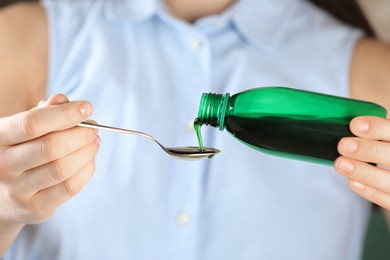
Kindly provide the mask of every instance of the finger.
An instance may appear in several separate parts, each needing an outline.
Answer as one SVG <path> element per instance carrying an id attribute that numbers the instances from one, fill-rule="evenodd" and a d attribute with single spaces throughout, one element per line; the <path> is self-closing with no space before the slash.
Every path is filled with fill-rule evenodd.
<path id="1" fill-rule="evenodd" d="M 97 135 L 95 142 L 88 145 L 63 158 L 57 160 L 25 172 L 21 175 L 20 175 L 15 183 L 15 189 L 22 191 L 25 198 L 31 197 L 40 190 L 48 188 L 64 181 L 72 177 L 76 173 L 78 172 L 88 164 L 93 161 L 97 153 L 99 145 L 99 138 Z"/>
<path id="2" fill-rule="evenodd" d="M 389 143 L 385 142 L 353 137 L 346 137 L 341 139 L 339 143 L 337 148 L 340 154 L 357 160 L 385 165 L 385 166 L 389 166 L 390 164 L 389 160 L 390 156 L 390 148 Z"/>
<path id="3" fill-rule="evenodd" d="M 70 102 L 69 101 L 69 100 L 65 95 L 58 93 L 60 94 L 56 94 L 52 96 L 47 100 L 46 104 L 47 106 L 54 105 L 58 105 L 66 103 Z"/>
<path id="4" fill-rule="evenodd" d="M 44 99 L 40 101 L 39 101 L 38 105 L 34 109 L 46 106 L 54 105 L 58 105 L 63 104 L 69 102 L 68 98 L 64 95 L 62 94 L 55 94 L 48 99 Z"/>
<path id="5" fill-rule="evenodd" d="M 363 184 L 367 185 L 384 192 L 390 192 L 390 174 L 385 170 L 375 166 L 360 161 L 356 161 L 349 158 L 344 157 L 340 157 L 335 160 L 335 167 L 336 171 L 348 178 Z"/>
<path id="6" fill-rule="evenodd" d="M 390 120 L 378 117 L 370 116 L 366 116 L 362 117 L 357 117 L 353 119 L 350 123 L 350 128 L 352 132 L 357 136 L 370 139 L 390 141 Z"/>
<path id="7" fill-rule="evenodd" d="M 56 185 L 40 191 L 34 195 L 31 199 L 31 206 L 34 210 L 39 211 L 51 211 L 56 208 L 61 204 L 78 194 L 81 190 L 87 183 L 90 178 L 92 177 L 95 170 L 95 162 L 91 162 L 87 165 L 79 172 L 72 177 L 63 182 Z"/>
<path id="8" fill-rule="evenodd" d="M 8 171 L 14 173 L 21 173 L 30 169 L 32 169 L 68 155 L 93 142 L 94 142 L 98 132 L 96 130 L 78 127 L 75 127 L 64 131 L 54 132 L 29 142 L 13 146 L 4 151 L 2 158 L 4 160 L 9 164 Z M 16 157 L 19 161 L 16 163 Z M 22 162 L 20 158 L 24 158 Z"/>
<path id="9" fill-rule="evenodd" d="M 69 102 L 61 105 L 44 107 L 39 108 L 28 111 L 26 111 L 10 117 L 0 119 L 0 144 L 8 146 L 17 144 L 40 137 L 50 132 L 71 128 L 82 121 L 87 119 L 92 112 L 92 105 L 86 101 L 77 101 L 73 102 Z"/>
<path id="10" fill-rule="evenodd" d="M 351 180 L 349 183 L 349 188 L 364 198 L 388 210 L 390 210 L 390 194 L 361 183 Z"/>

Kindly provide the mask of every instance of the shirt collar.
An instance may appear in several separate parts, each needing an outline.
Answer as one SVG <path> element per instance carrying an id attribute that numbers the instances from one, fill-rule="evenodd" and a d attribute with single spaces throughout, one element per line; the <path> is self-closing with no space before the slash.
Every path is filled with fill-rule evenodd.
<path id="1" fill-rule="evenodd" d="M 270 50 L 276 46 L 287 26 L 287 21 L 291 18 L 290 16 L 294 3 L 298 0 L 239 0 L 228 11 L 232 19 L 234 25 L 243 38 L 247 40 L 249 43 L 254 45 L 263 49 Z"/>
<path id="2" fill-rule="evenodd" d="M 238 0 L 226 11 L 221 15 L 231 20 L 235 28 L 242 37 L 250 43 L 260 48 L 269 50 L 275 47 L 275 46 L 281 38 L 282 33 L 286 27 L 286 23 L 290 17 L 291 11 L 295 2 L 300 0 Z M 132 21 L 140 21 L 145 20 L 155 14 L 160 13 L 163 8 L 162 0 L 111 0 L 105 2 L 105 11 L 108 18 Z"/>
<path id="3" fill-rule="evenodd" d="M 105 2 L 104 10 L 108 19 L 115 19 L 131 21 L 141 21 L 146 19 L 152 16 L 156 13 L 157 9 L 157 0 L 109 0 Z"/>

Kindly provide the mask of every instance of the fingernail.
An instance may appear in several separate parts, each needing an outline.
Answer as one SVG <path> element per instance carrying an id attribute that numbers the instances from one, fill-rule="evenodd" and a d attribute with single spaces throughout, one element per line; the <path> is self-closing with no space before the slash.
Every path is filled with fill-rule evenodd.
<path id="1" fill-rule="evenodd" d="M 351 187 L 358 190 L 364 190 L 366 186 L 366 185 L 363 184 L 359 182 L 355 181 L 350 181 L 349 183 L 350 187 Z"/>
<path id="2" fill-rule="evenodd" d="M 369 129 L 369 125 L 367 121 L 360 119 L 359 119 L 355 121 L 353 125 L 353 128 L 359 132 L 367 132 Z"/>
<path id="3" fill-rule="evenodd" d="M 87 116 L 91 114 L 92 110 L 92 109 L 91 105 L 87 102 L 82 102 L 79 106 L 79 110 L 82 115 Z"/>
<path id="4" fill-rule="evenodd" d="M 61 104 L 69 102 L 68 98 L 64 95 L 63 94 L 59 94 L 56 96 L 57 100 L 56 100 L 58 104 Z"/>
<path id="5" fill-rule="evenodd" d="M 343 171 L 346 172 L 352 172 L 354 168 L 354 166 L 352 162 L 352 161 L 349 160 L 344 158 L 340 158 L 337 162 L 337 168 L 338 168 Z"/>
<path id="6" fill-rule="evenodd" d="M 357 151 L 358 145 L 356 141 L 351 139 L 342 139 L 340 145 L 341 152 L 342 151 L 348 153 L 353 153 Z"/>

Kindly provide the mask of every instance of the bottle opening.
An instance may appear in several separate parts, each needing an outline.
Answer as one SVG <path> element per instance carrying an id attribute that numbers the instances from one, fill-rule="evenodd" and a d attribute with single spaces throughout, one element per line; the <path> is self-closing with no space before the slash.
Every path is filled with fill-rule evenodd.
<path id="1" fill-rule="evenodd" d="M 203 125 L 203 124 L 212 126 L 217 127 L 222 131 L 225 127 L 225 116 L 228 109 L 228 106 L 230 95 L 229 93 L 223 94 L 207 93 L 203 93 L 201 99 L 198 114 L 198 123 Z"/>

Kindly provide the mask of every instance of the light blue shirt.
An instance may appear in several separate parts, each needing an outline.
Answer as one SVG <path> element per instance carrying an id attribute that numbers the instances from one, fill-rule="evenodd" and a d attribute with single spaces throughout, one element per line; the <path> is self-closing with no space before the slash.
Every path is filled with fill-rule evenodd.
<path id="1" fill-rule="evenodd" d="M 246 147 L 227 133 L 211 127 L 203 127 L 205 145 L 221 149 L 222 153 L 211 160 L 195 161 L 182 161 L 169 157 L 155 143 L 143 138 L 100 131 L 102 142 L 97 161 L 97 170 L 93 178 L 80 194 L 60 207 L 52 217 L 42 224 L 26 226 L 8 252 L 5 259 L 74 260 L 104 259 L 243 260 L 256 259 L 339 260 L 355 260 L 360 258 L 370 205 L 347 188 L 346 180 L 329 167 L 269 156 Z M 349 64 L 354 46 L 361 33 L 341 24 L 317 8 L 302 0 L 240 0 L 222 14 L 201 19 L 192 25 L 172 17 L 161 2 L 149 0 L 108 1 L 98 0 L 68 1 L 44 1 L 50 28 L 50 64 L 47 96 L 61 91 L 73 99 L 88 99 L 94 104 L 95 111 L 92 118 L 100 123 L 148 132 L 167 146 L 197 145 L 197 140 L 191 125 L 197 114 L 200 97 L 203 92 L 232 93 L 255 87 L 275 85 L 291 87 L 344 96 L 348 93 Z"/>

